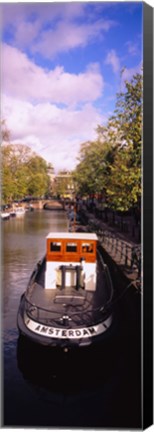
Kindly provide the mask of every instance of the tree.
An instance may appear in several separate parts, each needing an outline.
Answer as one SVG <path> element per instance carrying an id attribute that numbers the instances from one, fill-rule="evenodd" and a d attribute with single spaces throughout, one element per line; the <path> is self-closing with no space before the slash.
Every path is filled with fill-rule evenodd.
<path id="1" fill-rule="evenodd" d="M 6 125 L 6 121 L 4 119 L 0 121 L 1 127 L 1 132 L 2 142 L 5 141 L 5 142 L 9 142 L 10 135 L 10 131 L 8 129 Z"/>
<path id="2" fill-rule="evenodd" d="M 135 166 L 132 167 L 130 149 L 128 148 L 123 148 L 118 152 L 117 152 L 114 160 L 114 164 L 111 167 L 110 179 L 107 190 L 108 204 L 112 209 L 117 210 L 124 211 L 128 210 L 138 202 L 141 194 L 141 175 L 139 167 Z"/>
<path id="3" fill-rule="evenodd" d="M 126 81 L 124 91 L 119 93 L 117 96 L 116 108 L 113 114 L 109 119 L 106 126 L 98 126 L 97 130 L 98 136 L 96 141 L 82 144 L 80 151 L 79 162 L 74 173 L 75 180 L 78 186 L 78 190 L 82 193 L 96 193 L 104 190 L 107 197 L 107 202 L 109 206 L 115 210 L 126 210 L 140 201 L 141 193 L 141 153 L 142 131 L 142 81 L 143 79 L 141 74 L 136 74 L 130 82 Z"/>
<path id="4" fill-rule="evenodd" d="M 142 82 L 143 78 L 141 74 L 136 74 L 131 81 L 125 83 L 126 87 L 124 92 L 119 94 L 117 100 L 116 108 L 114 116 L 110 120 L 110 127 L 115 128 L 116 134 L 117 136 L 121 135 L 121 142 L 117 146 L 116 155 L 114 159 L 114 163 L 111 168 L 110 184 L 107 193 L 110 202 L 115 209 L 122 210 L 128 210 L 128 209 L 141 201 L 141 154 L 142 132 Z"/>
<path id="5" fill-rule="evenodd" d="M 112 160 L 114 151 L 110 147 L 107 142 L 102 143 L 99 139 L 97 141 L 89 142 L 82 144 L 80 152 L 79 163 L 74 173 L 74 179 L 78 186 L 77 187 L 79 194 L 88 194 L 101 193 L 103 189 L 105 191 L 107 187 L 108 173 L 110 168 L 109 165 L 110 160 Z"/>
<path id="6" fill-rule="evenodd" d="M 15 200 L 19 200 L 24 197 L 28 195 L 32 195 L 38 197 L 43 195 L 48 192 L 50 185 L 50 178 L 48 174 L 48 166 L 45 160 L 32 151 L 28 146 L 18 145 L 5 144 L 1 146 L 2 162 L 2 201 L 4 204 Z"/>
<path id="7" fill-rule="evenodd" d="M 48 193 L 48 192 L 50 181 L 47 171 L 48 170 L 48 166 L 45 160 L 41 157 L 36 155 L 36 156 L 31 157 L 29 161 L 28 161 L 27 182 L 27 189 L 28 195 L 33 195 L 31 196 L 39 197 Z"/>

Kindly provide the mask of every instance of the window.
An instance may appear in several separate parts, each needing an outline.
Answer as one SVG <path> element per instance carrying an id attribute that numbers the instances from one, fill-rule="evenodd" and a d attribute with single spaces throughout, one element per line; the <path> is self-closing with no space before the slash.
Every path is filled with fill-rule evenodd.
<path id="1" fill-rule="evenodd" d="M 66 252 L 77 252 L 77 244 L 75 243 L 67 243 L 66 246 Z"/>
<path id="2" fill-rule="evenodd" d="M 53 252 L 60 252 L 61 250 L 61 242 L 51 242 L 50 245 L 50 251 Z"/>
<path id="3" fill-rule="evenodd" d="M 82 243 L 82 253 L 93 253 L 93 243 Z"/>

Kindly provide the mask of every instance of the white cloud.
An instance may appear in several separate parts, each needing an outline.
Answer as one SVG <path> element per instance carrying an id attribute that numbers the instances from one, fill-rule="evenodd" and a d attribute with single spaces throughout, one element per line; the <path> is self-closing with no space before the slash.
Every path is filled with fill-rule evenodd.
<path id="1" fill-rule="evenodd" d="M 126 46 L 128 50 L 128 53 L 133 56 L 135 56 L 139 54 L 139 51 L 138 42 L 134 43 L 130 41 L 128 41 L 127 43 L 126 41 Z"/>
<path id="2" fill-rule="evenodd" d="M 22 22 L 32 22 L 39 21 L 42 28 L 45 22 L 47 24 L 52 23 L 56 19 L 69 19 L 71 20 L 75 18 L 81 17 L 84 15 L 86 7 L 86 3 L 66 2 L 60 3 L 56 2 L 40 3 L 34 3 L 26 2 L 22 3 L 6 3 L 1 5 L 2 16 L 2 20 L 3 28 L 10 26 L 13 34 L 17 31 L 17 26 Z"/>
<path id="3" fill-rule="evenodd" d="M 27 144 L 47 161 L 52 163 L 56 170 L 58 170 L 62 168 L 71 169 L 76 165 L 76 159 L 82 142 L 95 138 L 96 134 L 95 130 L 98 124 L 102 123 L 103 119 L 99 112 L 90 104 L 85 104 L 81 110 L 73 108 L 65 108 L 61 109 L 49 103 L 45 103 L 34 105 L 31 103 L 18 100 L 4 96 L 3 98 L 2 111 L 3 118 L 7 118 L 7 125 L 11 133 L 11 142 Z"/>
<path id="4" fill-rule="evenodd" d="M 109 30 L 115 23 L 109 20 L 99 20 L 95 22 L 87 24 L 81 24 L 71 23 L 67 21 L 59 21 L 56 28 L 53 28 L 47 31 L 41 32 L 39 39 L 32 48 L 32 52 L 39 52 L 45 57 L 49 58 L 54 57 L 57 53 L 66 52 L 70 50 L 78 47 L 82 47 L 86 46 L 89 41 L 102 36 L 102 33 Z"/>
<path id="5" fill-rule="evenodd" d="M 31 22 L 20 21 L 16 29 L 14 40 L 14 45 L 18 46 L 19 47 L 30 47 L 31 44 L 35 39 L 38 35 L 40 29 L 40 25 L 39 21 Z"/>
<path id="6" fill-rule="evenodd" d="M 58 66 L 54 69 L 50 71 L 44 69 L 38 66 L 29 59 L 26 54 L 17 49 L 5 44 L 2 51 L 2 85 L 3 93 L 1 98 L 2 118 L 6 119 L 7 126 L 11 133 L 11 143 L 17 143 L 26 144 L 48 161 L 52 163 L 56 170 L 63 168 L 72 169 L 75 165 L 81 143 L 87 140 L 93 139 L 96 134 L 95 130 L 98 124 L 103 120 L 99 112 L 92 104 L 97 98 L 101 96 L 104 84 L 103 79 L 97 64 L 90 64 L 84 72 L 77 74 L 66 73 L 63 67 Z"/>
<path id="7" fill-rule="evenodd" d="M 2 51 L 2 83 L 3 91 L 11 96 L 25 100 L 36 101 L 49 101 L 53 103 L 74 104 L 81 102 L 87 102 L 96 100 L 97 98 L 101 96 L 103 88 L 103 79 L 101 73 L 100 73 L 98 64 L 92 64 L 87 67 L 86 71 L 78 74 L 74 74 L 66 73 L 63 67 L 58 66 L 54 69 L 50 71 L 47 71 L 33 63 L 26 55 L 17 49 L 5 44 L 4 45 Z"/>
<path id="8" fill-rule="evenodd" d="M 8 4 L 2 6 L 2 22 L 4 30 L 9 28 L 9 35 L 12 45 L 22 49 L 28 48 L 29 52 L 42 54 L 42 57 L 51 59 L 61 52 L 68 52 L 68 51 L 78 47 L 85 47 L 88 43 L 101 37 L 114 26 L 118 24 L 114 20 L 106 19 L 95 19 L 95 7 L 92 15 L 87 12 L 88 8 L 88 3 L 68 3 L 62 2 L 64 3 L 30 4 L 16 4 L 12 5 Z"/>
<path id="9" fill-rule="evenodd" d="M 116 51 L 112 49 L 107 55 L 106 59 L 105 60 L 105 64 L 110 65 L 112 66 L 113 70 L 113 71 L 116 75 L 120 70 L 120 60 L 116 53 Z"/>

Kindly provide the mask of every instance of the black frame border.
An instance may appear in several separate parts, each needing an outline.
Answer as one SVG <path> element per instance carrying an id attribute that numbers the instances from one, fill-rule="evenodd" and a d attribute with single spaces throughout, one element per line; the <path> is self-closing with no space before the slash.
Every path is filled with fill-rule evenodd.
<path id="1" fill-rule="evenodd" d="M 147 4 L 143 2 L 143 83 L 143 239 L 143 306 L 142 310 L 143 346 L 143 367 L 142 371 L 143 375 L 142 380 L 142 392 L 143 390 L 142 401 L 143 430 L 153 424 L 153 8 Z"/>

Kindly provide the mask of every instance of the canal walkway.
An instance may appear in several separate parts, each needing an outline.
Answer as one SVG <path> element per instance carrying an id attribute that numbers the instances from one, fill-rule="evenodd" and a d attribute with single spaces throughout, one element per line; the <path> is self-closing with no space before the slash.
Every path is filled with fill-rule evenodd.
<path id="1" fill-rule="evenodd" d="M 96 209 L 89 209 L 87 205 L 82 205 L 79 210 L 80 216 L 82 220 L 87 226 L 90 231 L 95 230 L 101 243 L 102 247 L 112 259 L 114 263 L 116 263 L 128 280 L 134 284 L 137 289 L 141 289 L 141 251 L 140 232 L 140 228 L 139 224 L 136 224 L 132 216 L 126 216 L 122 219 L 119 215 L 115 215 L 113 220 L 113 213 L 108 211 L 107 217 L 101 213 L 97 212 Z M 105 219 L 106 217 L 106 221 L 101 219 Z"/>

